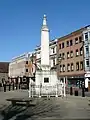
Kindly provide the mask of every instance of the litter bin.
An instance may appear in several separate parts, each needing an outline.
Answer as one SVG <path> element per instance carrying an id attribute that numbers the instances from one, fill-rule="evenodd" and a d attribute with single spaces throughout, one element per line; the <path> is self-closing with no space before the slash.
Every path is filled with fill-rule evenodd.
<path id="1" fill-rule="evenodd" d="M 85 97 L 85 89 L 83 85 L 82 88 L 82 97 Z"/>
<path id="2" fill-rule="evenodd" d="M 75 96 L 78 96 L 78 90 L 75 90 Z"/>
<path id="3" fill-rule="evenodd" d="M 70 89 L 70 95 L 73 95 L 73 91 L 71 86 Z"/>

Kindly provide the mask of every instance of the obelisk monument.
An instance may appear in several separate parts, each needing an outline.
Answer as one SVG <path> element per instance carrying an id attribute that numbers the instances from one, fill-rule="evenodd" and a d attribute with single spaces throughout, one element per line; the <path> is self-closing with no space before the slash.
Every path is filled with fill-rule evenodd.
<path id="1" fill-rule="evenodd" d="M 47 22 L 46 15 L 44 15 L 42 28 L 41 29 L 41 64 L 42 70 L 44 66 L 49 66 L 49 30 L 47 24 Z"/>

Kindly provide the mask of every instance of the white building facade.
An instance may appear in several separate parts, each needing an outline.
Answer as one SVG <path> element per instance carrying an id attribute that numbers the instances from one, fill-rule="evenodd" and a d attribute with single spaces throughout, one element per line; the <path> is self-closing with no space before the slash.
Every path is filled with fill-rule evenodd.
<path id="1" fill-rule="evenodd" d="M 50 41 L 49 44 L 49 62 L 51 67 L 54 67 L 57 63 L 57 39 Z M 35 49 L 36 59 L 36 63 L 39 64 L 41 63 L 41 47 L 40 46 Z"/>
<path id="2" fill-rule="evenodd" d="M 84 75 L 85 79 L 85 87 L 88 88 L 88 84 L 90 81 L 90 26 L 88 26 L 86 30 L 83 31 L 83 36 L 84 50 L 84 63 L 85 77 Z"/>
<path id="3" fill-rule="evenodd" d="M 30 64 L 31 59 L 30 59 L 32 55 L 32 53 L 28 52 L 29 53 L 25 53 L 12 59 L 12 60 L 9 65 L 9 78 L 13 78 L 27 76 L 29 77 L 30 75 L 31 77 L 35 68 L 31 69 L 30 70 L 31 65 L 30 67 L 31 62 Z M 31 70 L 33 71 L 30 71 Z"/>

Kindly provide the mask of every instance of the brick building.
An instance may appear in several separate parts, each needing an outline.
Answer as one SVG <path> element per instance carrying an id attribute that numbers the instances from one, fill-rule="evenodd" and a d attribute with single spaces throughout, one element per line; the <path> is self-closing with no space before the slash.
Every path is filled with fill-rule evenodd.
<path id="1" fill-rule="evenodd" d="M 85 77 L 85 74 L 90 71 L 90 61 L 89 57 L 90 57 L 89 55 L 87 57 L 88 62 L 85 59 L 85 53 L 86 55 L 85 51 L 88 49 L 85 49 L 85 37 L 87 37 L 87 41 L 89 41 L 90 35 L 90 34 L 87 35 L 87 31 L 89 31 L 90 30 L 89 26 L 85 26 L 87 27 L 82 28 L 71 33 L 63 37 L 59 38 L 58 37 L 57 48 L 57 59 L 58 57 L 57 62 L 59 63 L 57 68 L 57 72 L 59 79 L 59 80 L 63 80 L 64 76 L 65 77 L 67 82 L 68 82 L 68 86 L 69 84 L 73 84 L 73 85 L 81 87 L 82 81 L 84 81 L 85 78 L 86 82 L 85 81 L 85 86 L 88 87 L 86 84 L 89 82 L 90 73 L 89 76 Z M 87 65 L 88 64 L 88 69 L 85 69 Z M 88 50 L 88 54 L 89 54 L 89 49 Z M 86 33 L 87 36 L 85 36 Z M 86 79 L 87 79 L 88 79 L 87 81 Z M 88 45 L 89 47 L 89 44 Z"/>

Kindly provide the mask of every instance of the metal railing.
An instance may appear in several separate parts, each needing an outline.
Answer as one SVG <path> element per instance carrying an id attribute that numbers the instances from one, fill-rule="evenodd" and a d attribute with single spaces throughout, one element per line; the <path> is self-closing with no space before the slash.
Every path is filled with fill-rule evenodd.
<path id="1" fill-rule="evenodd" d="M 34 85 L 29 85 L 29 97 L 40 97 L 45 96 L 49 97 L 53 96 L 57 97 L 61 96 L 65 96 L 65 88 L 64 90 L 65 87 L 63 83 L 61 83 L 56 85 L 50 86 L 51 85 L 46 86 Z"/>

